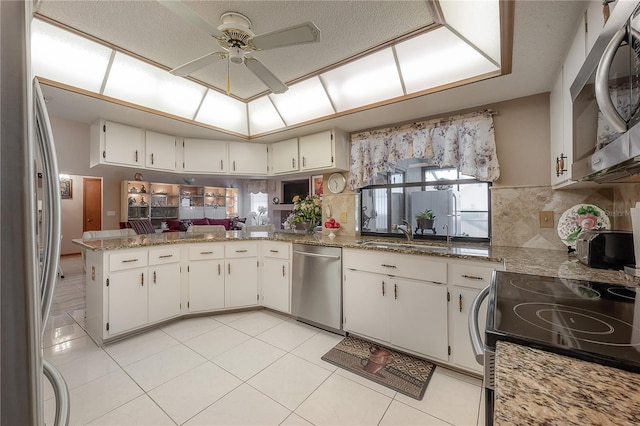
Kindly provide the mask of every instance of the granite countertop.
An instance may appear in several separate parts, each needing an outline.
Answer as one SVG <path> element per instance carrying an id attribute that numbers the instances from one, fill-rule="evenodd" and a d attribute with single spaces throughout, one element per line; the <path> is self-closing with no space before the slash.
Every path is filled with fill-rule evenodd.
<path id="1" fill-rule="evenodd" d="M 535 424 L 558 425 L 594 425 L 598 424 L 633 425 L 640 425 L 640 374 L 630 372 L 568 357 L 503 341 L 498 341 L 496 351 L 494 425 L 531 425 Z"/>
<path id="2" fill-rule="evenodd" d="M 640 285 L 640 278 L 630 276 L 621 271 L 614 271 L 589 268 L 579 262 L 574 254 L 569 254 L 565 251 L 501 246 L 490 246 L 486 244 L 468 243 L 454 243 L 451 248 L 440 242 L 415 241 L 411 244 L 428 246 L 420 250 L 399 246 L 363 246 L 362 241 L 372 241 L 402 245 L 408 242 L 404 240 L 391 238 L 338 236 L 332 239 L 327 236 L 290 232 L 256 232 L 228 231 L 224 233 L 192 234 L 177 232 L 84 240 L 79 238 L 71 241 L 89 250 L 100 251 L 172 244 L 240 241 L 253 240 L 267 240 L 379 251 L 385 251 L 450 258 L 505 263 L 506 271 L 546 276 L 630 285 Z"/>

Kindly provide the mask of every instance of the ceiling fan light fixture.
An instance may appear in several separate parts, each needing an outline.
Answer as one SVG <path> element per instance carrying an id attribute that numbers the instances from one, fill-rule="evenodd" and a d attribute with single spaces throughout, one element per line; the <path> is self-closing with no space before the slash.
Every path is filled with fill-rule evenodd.
<path id="1" fill-rule="evenodd" d="M 242 64 L 244 61 L 244 53 L 241 48 L 237 47 L 231 47 L 228 52 L 230 61 L 235 64 Z"/>

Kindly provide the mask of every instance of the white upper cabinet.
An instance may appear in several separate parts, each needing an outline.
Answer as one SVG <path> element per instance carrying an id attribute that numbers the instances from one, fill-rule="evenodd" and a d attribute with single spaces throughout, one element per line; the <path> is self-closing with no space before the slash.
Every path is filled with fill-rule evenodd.
<path id="1" fill-rule="evenodd" d="M 206 173 L 212 173 L 223 174 L 228 172 L 228 143 L 225 141 L 221 141 L 197 139 L 185 139 L 183 143 L 183 172 Z"/>
<path id="2" fill-rule="evenodd" d="M 145 153 L 144 149 L 145 137 L 143 129 L 103 120 L 99 120 L 91 126 L 90 133 L 90 166 L 93 167 L 99 164 L 111 164 L 127 166 L 143 166 Z"/>
<path id="3" fill-rule="evenodd" d="M 271 166 L 270 170 L 272 174 L 277 174 L 295 172 L 299 170 L 298 138 L 294 138 L 270 144 L 269 153 L 271 162 Z"/>
<path id="4" fill-rule="evenodd" d="M 145 148 L 146 152 L 145 159 L 145 168 L 152 169 L 174 171 L 176 168 L 176 137 L 150 131 L 145 131 Z"/>
<path id="5" fill-rule="evenodd" d="M 299 149 L 300 171 L 308 171 L 324 169 L 339 170 L 349 170 L 349 145 L 347 135 L 343 132 L 337 129 L 334 129 L 310 135 L 303 136 L 299 138 Z"/>
<path id="6" fill-rule="evenodd" d="M 267 145 L 258 143 L 246 142 L 229 142 L 229 151 L 230 173 L 234 174 L 249 175 L 266 175 L 268 162 L 267 155 Z"/>

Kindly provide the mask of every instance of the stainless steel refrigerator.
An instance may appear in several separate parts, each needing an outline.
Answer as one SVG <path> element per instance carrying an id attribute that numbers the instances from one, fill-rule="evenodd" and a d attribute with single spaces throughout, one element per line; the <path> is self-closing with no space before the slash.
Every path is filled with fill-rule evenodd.
<path id="1" fill-rule="evenodd" d="M 30 27 L 34 4 L 30 1 L 0 0 L 0 214 L 2 219 L 0 229 L 0 425 L 43 425 L 42 374 L 53 383 L 56 401 L 56 424 L 68 424 L 69 396 L 64 379 L 54 367 L 43 359 L 41 339 L 49 313 L 54 290 L 60 251 L 61 226 L 59 178 L 51 128 L 38 82 L 32 79 L 30 64 Z M 43 204 L 42 227 L 38 223 L 36 184 L 38 169 L 42 174 L 43 186 L 42 190 Z"/>

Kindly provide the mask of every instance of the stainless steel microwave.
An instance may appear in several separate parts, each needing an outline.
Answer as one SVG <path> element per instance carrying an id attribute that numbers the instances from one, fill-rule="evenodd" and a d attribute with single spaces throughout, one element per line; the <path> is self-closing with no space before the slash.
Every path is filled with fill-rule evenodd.
<path id="1" fill-rule="evenodd" d="M 640 182 L 640 7 L 637 1 L 619 2 L 588 55 L 571 88 L 573 121 L 573 153 L 572 178 L 576 180 L 593 180 L 599 182 Z"/>

